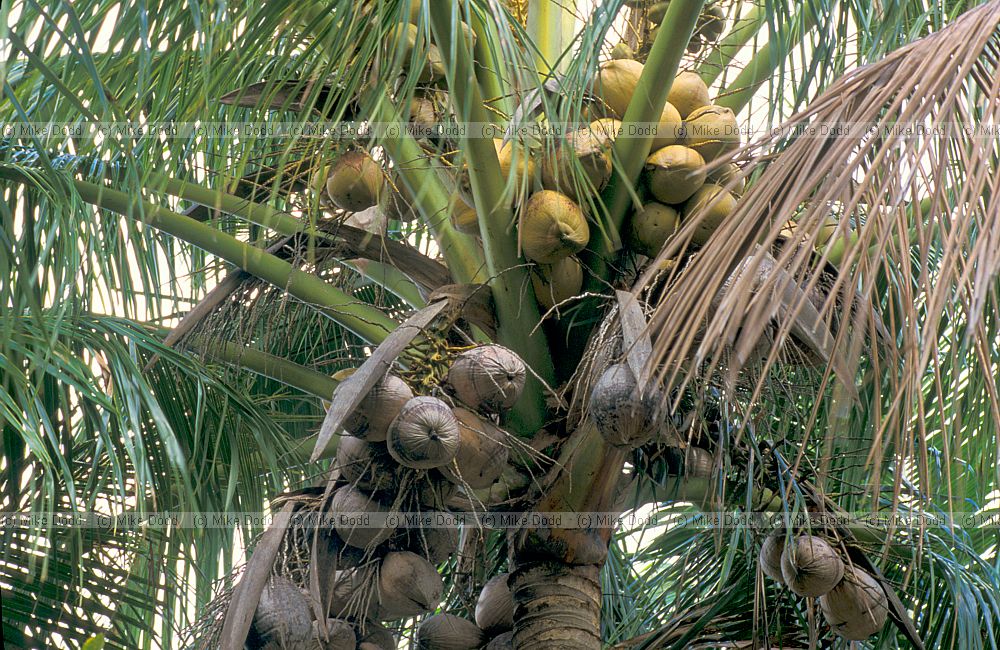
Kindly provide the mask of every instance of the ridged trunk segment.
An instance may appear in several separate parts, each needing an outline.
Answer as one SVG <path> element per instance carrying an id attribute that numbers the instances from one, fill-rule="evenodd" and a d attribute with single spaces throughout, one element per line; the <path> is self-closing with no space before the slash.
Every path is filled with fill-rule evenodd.
<path id="1" fill-rule="evenodd" d="M 555 562 L 539 562 L 521 565 L 512 575 L 509 582 L 515 601 L 513 648 L 520 650 L 601 650 L 600 626 L 601 601 L 602 597 L 599 579 L 600 566 L 592 565 L 573 566 Z"/>

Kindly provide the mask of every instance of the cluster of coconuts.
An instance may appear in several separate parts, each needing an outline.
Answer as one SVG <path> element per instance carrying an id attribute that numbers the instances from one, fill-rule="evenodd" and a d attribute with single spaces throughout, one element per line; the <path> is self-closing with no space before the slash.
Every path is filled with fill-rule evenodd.
<path id="1" fill-rule="evenodd" d="M 878 633 L 885 625 L 888 615 L 888 601 L 886 593 L 877 579 L 862 568 L 844 562 L 837 550 L 824 538 L 807 534 L 799 535 L 788 541 L 784 531 L 776 531 L 764 539 L 759 556 L 759 562 L 763 573 L 799 596 L 817 599 L 825 619 L 835 633 L 847 640 L 860 641 Z"/>
<path id="2" fill-rule="evenodd" d="M 475 609 L 473 621 L 448 613 L 438 613 L 423 620 L 416 632 L 416 647 L 422 650 L 513 650 L 514 602 L 513 595 L 508 585 L 509 573 L 502 573 L 487 581 L 480 592 Z"/>

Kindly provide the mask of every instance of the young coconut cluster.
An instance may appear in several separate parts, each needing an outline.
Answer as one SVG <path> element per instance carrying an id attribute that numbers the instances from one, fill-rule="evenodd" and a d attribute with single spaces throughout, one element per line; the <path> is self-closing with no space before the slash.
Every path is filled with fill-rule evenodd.
<path id="1" fill-rule="evenodd" d="M 687 46 L 688 52 L 695 54 L 701 51 L 704 47 L 717 41 L 724 31 L 726 18 L 723 8 L 715 2 L 705 2 L 697 21 L 695 30 Z M 670 4 L 669 0 L 663 0 L 656 2 L 646 2 L 638 3 L 646 7 L 646 18 L 651 26 L 647 34 L 646 42 L 650 43 L 654 40 Z"/>
<path id="2" fill-rule="evenodd" d="M 764 574 L 801 597 L 818 598 L 818 604 L 833 632 L 850 641 L 860 641 L 875 635 L 883 628 L 888 616 L 888 600 L 884 589 L 870 573 L 841 559 L 839 551 L 824 538 L 807 534 L 798 535 L 789 540 L 784 531 L 775 531 L 765 538 L 759 554 L 759 564 Z"/>

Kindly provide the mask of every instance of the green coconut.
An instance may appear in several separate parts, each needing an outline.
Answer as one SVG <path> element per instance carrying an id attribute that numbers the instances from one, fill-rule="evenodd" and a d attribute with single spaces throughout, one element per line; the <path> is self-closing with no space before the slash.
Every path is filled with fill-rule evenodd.
<path id="1" fill-rule="evenodd" d="M 680 214 L 675 208 L 658 202 L 651 202 L 643 205 L 641 209 L 635 212 L 631 219 L 629 244 L 633 250 L 648 257 L 655 257 L 659 252 L 665 243 L 678 229 L 680 221 Z"/>
<path id="2" fill-rule="evenodd" d="M 682 140 L 683 132 L 683 124 L 682 119 L 677 109 L 671 103 L 666 102 L 657 123 L 656 133 L 652 141 L 651 150 L 654 151 L 662 148 L 666 146 L 678 143 Z"/>
<path id="3" fill-rule="evenodd" d="M 512 408 L 523 391 L 526 375 L 526 369 L 524 363 L 516 353 L 502 346 L 496 345 L 482 345 L 463 352 L 454 361 L 447 377 L 448 384 L 457 398 L 469 408 L 482 412 L 496 412 Z"/>
<path id="4" fill-rule="evenodd" d="M 575 257 L 566 257 L 550 265 L 538 265 L 531 275 L 532 285 L 536 298 L 543 309 L 548 310 L 581 293 L 584 279 L 582 265 Z"/>
<path id="5" fill-rule="evenodd" d="M 580 189 L 593 192 L 600 192 L 610 180 L 612 172 L 612 163 L 602 135 L 593 133 L 590 128 L 574 130 L 566 135 L 552 156 L 546 159 L 542 167 L 542 186 L 550 190 L 559 190 L 575 202 L 580 198 L 573 183 L 572 166 L 574 157 L 579 163 L 588 181 Z"/>
<path id="6" fill-rule="evenodd" d="M 429 469 L 449 464 L 457 453 L 460 436 L 458 424 L 449 406 L 439 399 L 431 396 L 417 396 L 408 401 L 390 426 L 387 443 L 389 453 L 399 464 L 416 469 Z"/>
<path id="7" fill-rule="evenodd" d="M 339 208 L 353 212 L 358 212 L 376 206 L 384 183 L 383 171 L 380 165 L 365 151 L 356 150 L 345 153 L 332 166 L 326 181 L 326 192 L 332 203 Z"/>
<path id="8" fill-rule="evenodd" d="M 384 620 L 413 616 L 433 610 L 440 604 L 443 591 L 443 580 L 433 564 L 423 557 L 411 552 L 402 551 L 388 553 L 383 559 L 379 567 L 378 591 L 380 602 L 378 616 Z"/>
<path id="9" fill-rule="evenodd" d="M 288 646 L 307 641 L 313 632 L 310 606 L 302 591 L 286 577 L 270 577 L 261 592 L 257 607 L 253 615 L 250 636 L 258 645 L 280 647 Z"/>
<path id="10" fill-rule="evenodd" d="M 839 221 L 834 217 L 828 217 L 820 230 L 815 246 L 817 253 L 825 254 L 829 263 L 838 268 L 842 264 L 848 248 L 857 245 L 859 238 L 858 233 L 848 224 L 846 232 L 842 231 Z"/>
<path id="11" fill-rule="evenodd" d="M 332 498 L 330 508 L 334 521 L 334 527 L 339 537 L 347 544 L 359 548 L 372 548 L 385 541 L 393 534 L 395 527 L 389 525 L 386 517 L 389 513 L 389 509 L 374 497 L 350 485 L 337 489 Z"/>
<path id="12" fill-rule="evenodd" d="M 404 381 L 395 375 L 387 375 L 374 385 L 361 401 L 355 411 L 348 417 L 343 426 L 348 433 L 369 442 L 380 442 L 386 440 L 391 423 L 409 400 L 413 397 L 412 391 Z"/>
<path id="13" fill-rule="evenodd" d="M 741 194 L 744 188 L 744 182 L 741 176 L 741 169 L 734 163 L 727 163 L 710 170 L 707 174 L 707 181 L 727 188 L 730 191 L 736 194 Z"/>
<path id="14" fill-rule="evenodd" d="M 459 449 L 453 461 L 440 469 L 442 474 L 456 484 L 475 490 L 487 488 L 499 478 L 507 461 L 509 452 L 507 440 L 508 435 L 488 420 L 465 408 L 455 407 L 453 412 L 458 422 L 460 434 Z"/>
<path id="15" fill-rule="evenodd" d="M 739 126 L 735 115 L 730 108 L 711 105 L 698 108 L 685 118 L 684 129 L 687 146 L 699 152 L 706 161 L 712 160 L 727 152 L 736 149 L 740 143 Z"/>
<path id="16" fill-rule="evenodd" d="M 480 629 L 488 636 L 494 636 L 513 629 L 515 605 L 513 595 L 508 585 L 509 573 L 502 573 L 488 580 L 481 590 L 475 609 L 475 620 Z"/>
<path id="17" fill-rule="evenodd" d="M 686 71 L 676 75 L 668 94 L 667 101 L 677 109 L 682 119 L 686 119 L 696 110 L 710 105 L 709 90 L 705 83 L 698 74 Z"/>
<path id="18" fill-rule="evenodd" d="M 426 618 L 417 629 L 416 638 L 416 647 L 420 650 L 475 650 L 479 648 L 485 643 L 486 639 L 482 632 L 476 624 L 470 621 L 451 614 L 441 613 Z"/>
<path id="19" fill-rule="evenodd" d="M 662 2 L 658 2 L 650 6 L 647 11 L 647 19 L 652 23 L 659 26 L 662 22 L 666 12 L 669 7 L 669 1 L 664 1 Z"/>
<path id="20" fill-rule="evenodd" d="M 610 444 L 617 447 L 636 447 L 652 439 L 657 432 L 660 422 L 659 411 L 660 396 L 648 390 L 641 395 L 635 376 L 627 364 L 621 363 L 609 366 L 601 375 L 591 390 L 589 409 L 590 416 L 602 437 Z"/>
<path id="21" fill-rule="evenodd" d="M 816 597 L 824 595 L 838 585 L 843 577 L 845 568 L 843 562 L 833 547 L 823 539 L 812 535 L 801 535 L 793 540 L 784 550 L 781 557 L 781 568 L 784 582 L 792 592 L 804 597 Z"/>
<path id="22" fill-rule="evenodd" d="M 524 206 L 520 221 L 520 240 L 523 253 L 530 260 L 545 264 L 552 264 L 563 258 L 576 253 L 583 249 L 589 241 L 590 233 L 586 218 L 578 205 L 565 195 L 551 190 L 542 190 L 532 195 Z"/>
<path id="23" fill-rule="evenodd" d="M 458 192 L 454 192 L 451 197 L 449 203 L 449 219 L 452 225 L 455 229 L 467 234 L 476 235 L 480 234 L 478 219 L 478 215 L 475 209 L 463 199 L 462 195 Z"/>
<path id="24" fill-rule="evenodd" d="M 693 243 L 704 245 L 715 231 L 736 209 L 736 199 L 731 193 L 717 185 L 706 183 L 686 202 L 682 210 L 683 219 L 700 218 L 692 238 Z"/>
<path id="25" fill-rule="evenodd" d="M 781 568 L 781 558 L 784 551 L 786 539 L 783 531 L 775 531 L 766 537 L 762 544 L 759 556 L 759 563 L 763 573 L 780 584 L 784 585 L 784 579 Z"/>
<path id="26" fill-rule="evenodd" d="M 634 93 L 644 65 L 632 59 L 613 59 L 600 66 L 597 77 L 593 86 L 593 92 L 612 111 L 620 118 L 624 115 Z"/>
<path id="27" fill-rule="evenodd" d="M 687 200 L 703 186 L 706 176 L 705 161 L 698 152 L 682 145 L 670 145 L 654 151 L 647 159 L 645 166 L 650 191 L 657 201 L 667 204 L 679 204 Z"/>
<path id="28" fill-rule="evenodd" d="M 876 634 L 884 627 L 888 617 L 888 600 L 884 589 L 877 579 L 868 573 L 857 567 L 848 567 L 845 571 L 843 578 L 837 586 L 819 598 L 818 602 L 826 620 L 834 632 L 847 640 L 860 641 Z"/>
<path id="29" fill-rule="evenodd" d="M 626 59 L 635 59 L 635 53 L 631 46 L 624 42 L 620 42 L 611 50 L 611 59 L 617 60 Z"/>
<path id="30" fill-rule="evenodd" d="M 413 61 L 413 50 L 419 44 L 426 45 L 425 59 L 420 68 L 417 80 L 421 83 L 429 83 L 445 79 L 446 75 L 446 69 L 440 52 L 436 45 L 427 42 L 420 29 L 414 23 L 398 24 L 389 34 L 387 40 L 390 57 L 399 57 L 405 67 L 409 67 Z"/>

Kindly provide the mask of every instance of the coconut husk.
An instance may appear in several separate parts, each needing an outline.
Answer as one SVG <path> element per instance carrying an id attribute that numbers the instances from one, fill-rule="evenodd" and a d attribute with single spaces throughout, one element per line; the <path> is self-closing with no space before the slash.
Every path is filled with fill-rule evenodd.
<path id="1" fill-rule="evenodd" d="M 476 624 L 481 628 L 486 635 L 493 636 L 513 629 L 515 604 L 512 593 L 508 585 L 509 573 L 504 573 L 491 578 L 483 587 L 476 604 L 475 613 Z"/>
<path id="2" fill-rule="evenodd" d="M 447 510 L 449 501 L 454 497 L 458 489 L 455 484 L 436 471 L 425 473 L 416 480 L 412 490 L 412 496 L 417 505 L 425 509 L 438 510 Z"/>
<path id="3" fill-rule="evenodd" d="M 387 443 L 390 455 L 402 465 L 416 469 L 429 469 L 445 465 L 452 461 L 457 453 L 460 435 L 457 421 L 449 406 L 439 399 L 429 396 L 417 396 L 408 401 L 390 427 Z"/>
<path id="4" fill-rule="evenodd" d="M 518 144 L 516 148 L 513 140 L 506 141 L 494 138 L 494 143 L 497 153 L 501 176 L 505 183 L 510 177 L 513 168 L 514 172 L 513 185 L 519 187 L 526 181 L 535 177 L 535 161 L 531 158 L 528 148 L 522 144 Z"/>
<path id="5" fill-rule="evenodd" d="M 428 560 L 414 553 L 403 551 L 388 553 L 382 561 L 379 570 L 379 616 L 382 620 L 401 618 L 416 615 L 434 610 L 440 603 L 443 591 L 443 581 L 436 569 Z"/>
<path id="6" fill-rule="evenodd" d="M 394 489 L 397 484 L 397 476 L 400 468 L 390 455 L 384 443 L 372 443 L 350 436 L 343 436 L 338 444 L 336 467 L 344 480 L 367 492 L 386 491 Z"/>
<path id="7" fill-rule="evenodd" d="M 623 124 L 620 120 L 613 118 L 600 118 L 590 123 L 589 128 L 590 132 L 594 135 L 606 150 L 610 150 L 613 146 L 615 140 L 621 135 Z"/>
<path id="8" fill-rule="evenodd" d="M 498 481 L 490 488 L 489 501 L 492 504 L 507 501 L 523 494 L 531 481 L 530 477 L 520 471 L 512 465 L 507 465 L 504 469 Z"/>
<path id="9" fill-rule="evenodd" d="M 392 631 L 377 623 L 370 621 L 363 621 L 358 628 L 359 645 L 358 650 L 397 650 L 397 641 L 395 636 Z"/>
<path id="10" fill-rule="evenodd" d="M 711 161 L 723 154 L 738 147 L 740 143 L 740 138 L 736 116 L 730 108 L 715 106 L 705 106 L 695 110 L 686 118 L 684 123 L 685 141 L 687 146 L 699 152 L 706 161 Z"/>
<path id="11" fill-rule="evenodd" d="M 431 97 L 416 96 L 411 99 L 410 106 L 409 120 L 415 131 L 414 136 L 418 138 L 431 138 L 438 134 L 441 117 L 434 101 Z"/>
<path id="12" fill-rule="evenodd" d="M 484 644 L 485 638 L 480 628 L 470 621 L 450 614 L 443 613 L 431 616 L 424 620 L 418 628 L 416 636 L 416 646 L 421 650 L 475 650 Z"/>
<path id="13" fill-rule="evenodd" d="M 313 630 L 310 605 L 304 594 L 296 585 L 286 578 L 275 576 L 269 579 L 262 590 L 252 621 L 249 636 L 251 642 L 259 646 L 288 646 L 309 640 Z"/>
<path id="14" fill-rule="evenodd" d="M 347 544 L 359 548 L 372 548 L 385 541 L 392 535 L 395 530 L 382 520 L 390 510 L 374 497 L 350 485 L 346 485 L 336 491 L 331 501 L 330 510 L 334 517 L 334 526 L 339 537 Z M 370 518 L 363 517 L 362 512 L 374 516 Z"/>
<path id="15" fill-rule="evenodd" d="M 595 134 L 588 128 L 571 131 L 560 143 L 553 156 L 549 157 L 542 166 L 542 186 L 547 189 L 560 191 L 574 201 L 580 201 L 580 196 L 573 185 L 572 162 L 574 158 L 579 162 L 589 183 L 589 191 L 600 192 L 611 178 L 612 166 L 610 155 L 604 144 L 605 140 L 603 134 Z"/>
<path id="16" fill-rule="evenodd" d="M 312 639 L 300 646 L 301 650 L 355 650 L 357 646 L 356 634 L 350 623 L 344 620 L 333 618 L 327 618 L 324 629 L 318 621 L 313 621 L 312 625 L 313 629 Z"/>
<path id="17" fill-rule="evenodd" d="M 358 150 L 345 153 L 332 165 L 326 181 L 326 191 L 331 202 L 339 208 L 352 212 L 359 212 L 377 205 L 384 181 L 382 168 L 367 152 Z"/>
<path id="18" fill-rule="evenodd" d="M 781 559 L 785 546 L 786 537 L 783 531 L 776 531 L 767 536 L 763 542 L 761 548 L 759 555 L 759 564 L 764 574 L 773 580 L 783 585 L 784 581 L 781 569 Z"/>
<path id="19" fill-rule="evenodd" d="M 683 122 L 679 112 L 671 103 L 666 102 L 657 123 L 656 133 L 653 138 L 651 150 L 654 151 L 663 147 L 678 143 L 683 139 Z"/>
<path id="20" fill-rule="evenodd" d="M 709 89 L 697 73 L 685 71 L 676 75 L 666 100 L 676 108 L 682 119 L 686 118 L 697 109 L 710 105 Z"/>
<path id="21" fill-rule="evenodd" d="M 736 209 L 736 200 L 733 195 L 718 185 L 705 183 L 685 204 L 682 210 L 683 219 L 698 217 L 699 221 L 692 238 L 692 242 L 703 246 L 715 231 Z"/>
<path id="22" fill-rule="evenodd" d="M 393 375 L 388 375 L 376 384 L 361 401 L 353 413 L 348 417 L 343 426 L 350 434 L 369 442 L 384 442 L 387 438 L 389 426 L 405 405 L 413 396 L 413 392 L 403 380 Z"/>
<path id="23" fill-rule="evenodd" d="M 619 117 L 623 116 L 634 93 L 644 65 L 631 59 L 616 59 L 607 62 L 600 67 L 597 77 L 593 85 L 593 93 L 612 111 Z"/>
<path id="24" fill-rule="evenodd" d="M 475 209 L 463 199 L 462 194 L 456 191 L 452 194 L 449 204 L 449 219 L 452 225 L 455 229 L 467 234 L 476 235 L 480 233 L 478 221 L 478 215 Z"/>
<path id="25" fill-rule="evenodd" d="M 487 420 L 464 408 L 458 407 L 452 410 L 459 424 L 460 438 L 458 452 L 452 462 L 440 469 L 441 473 L 452 482 L 473 489 L 484 489 L 493 484 L 502 472 L 508 458 L 507 434 Z"/>
<path id="26" fill-rule="evenodd" d="M 379 615 L 379 603 L 376 574 L 372 563 L 362 567 L 337 571 L 334 580 L 334 587 L 328 610 L 330 616 L 349 619 L 377 619 Z"/>
<path id="27" fill-rule="evenodd" d="M 803 535 L 794 539 L 784 550 L 781 557 L 781 568 L 784 582 L 792 592 L 804 597 L 817 597 L 826 594 L 840 582 L 844 574 L 844 564 L 834 548 L 822 538 L 810 535 Z"/>
<path id="28" fill-rule="evenodd" d="M 455 526 L 436 525 L 426 526 L 417 525 L 400 530 L 393 542 L 397 549 L 409 551 L 423 557 L 433 565 L 439 565 L 449 559 L 458 548 L 459 540 L 459 528 Z M 421 512 L 421 516 L 429 518 L 432 522 L 436 520 L 438 513 L 434 511 Z"/>
<path id="29" fill-rule="evenodd" d="M 684 469 L 684 476 L 687 478 L 711 478 L 715 473 L 715 461 L 712 453 L 702 448 L 691 445 L 687 447 L 685 452 Z"/>
<path id="30" fill-rule="evenodd" d="M 659 410 L 659 396 L 648 392 L 641 397 L 634 374 L 626 363 L 609 365 L 592 388 L 589 407 L 590 416 L 604 439 L 613 446 L 626 447 L 635 447 L 651 440 L 656 433 L 660 423 Z"/>
<path id="31" fill-rule="evenodd" d="M 583 249 L 589 241 L 590 233 L 587 221 L 578 205 L 566 195 L 550 190 L 542 190 L 532 195 L 523 208 L 519 225 L 521 248 L 525 257 L 533 261 L 546 264 L 552 264 L 563 258 L 576 253 Z"/>
<path id="32" fill-rule="evenodd" d="M 834 632 L 847 640 L 860 641 L 878 633 L 885 625 L 888 615 L 888 600 L 884 589 L 875 578 L 865 571 L 856 567 L 849 567 L 845 572 L 843 580 L 829 592 L 819 598 L 818 602 L 826 620 Z"/>
<path id="33" fill-rule="evenodd" d="M 635 212 L 630 222 L 629 241 L 631 248 L 640 254 L 650 257 L 655 257 L 668 239 L 678 230 L 680 222 L 680 214 L 674 207 L 656 202 L 651 202 L 643 205 L 641 209 Z"/>
<path id="34" fill-rule="evenodd" d="M 499 635 L 490 641 L 484 648 L 484 650 L 513 650 L 513 630 Z"/>
<path id="35" fill-rule="evenodd" d="M 724 187 L 729 191 L 737 195 L 741 194 L 744 188 L 744 181 L 740 180 L 741 170 L 735 163 L 728 163 L 713 169 L 707 173 L 707 182 L 715 184 Z"/>
<path id="36" fill-rule="evenodd" d="M 645 165 L 650 191 L 656 200 L 665 204 L 676 204 L 685 202 L 702 187 L 706 179 L 705 162 L 702 156 L 696 151 L 682 145 L 669 145 L 653 152 L 647 159 Z"/>
<path id="37" fill-rule="evenodd" d="M 448 383 L 457 398 L 469 408 L 482 412 L 495 412 L 513 407 L 523 390 L 526 377 L 526 369 L 523 361 L 513 351 L 498 345 L 483 345 L 464 352 L 455 359 L 448 373 Z"/>
<path id="38" fill-rule="evenodd" d="M 583 286 L 583 269 L 579 261 L 573 257 L 567 257 L 550 265 L 538 265 L 531 275 L 533 291 L 541 307 L 548 310 L 580 294 Z"/>

